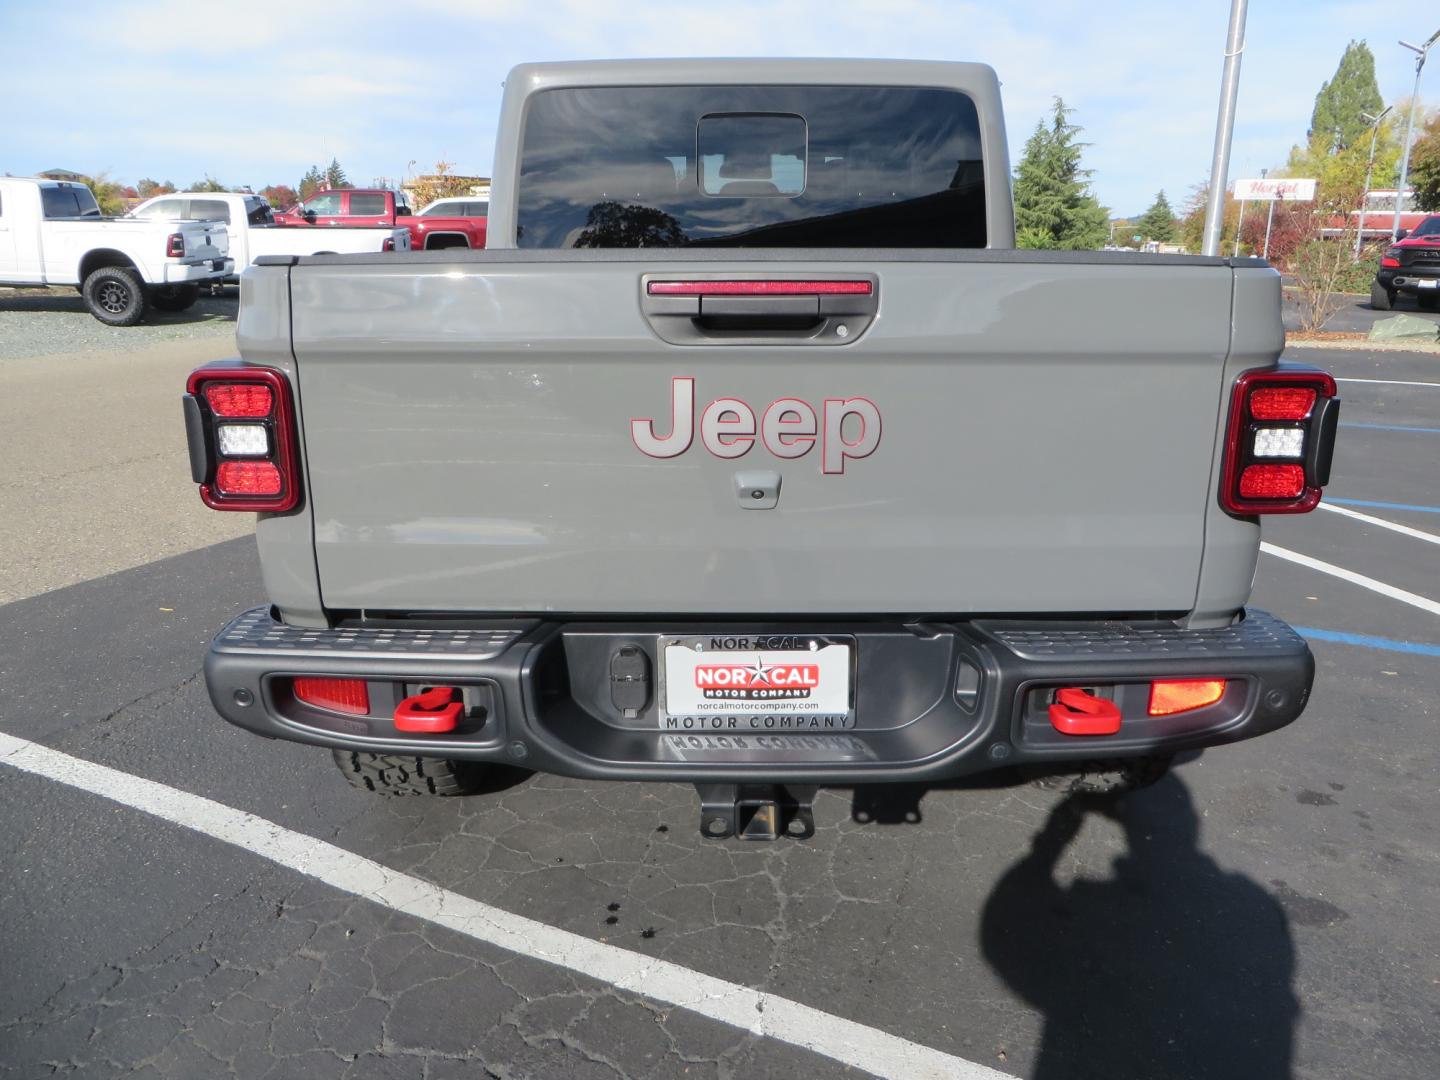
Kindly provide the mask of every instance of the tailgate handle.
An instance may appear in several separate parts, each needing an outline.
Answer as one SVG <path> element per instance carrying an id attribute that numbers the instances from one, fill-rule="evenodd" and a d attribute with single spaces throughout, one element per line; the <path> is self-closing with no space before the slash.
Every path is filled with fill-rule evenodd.
<path id="1" fill-rule="evenodd" d="M 1079 688 L 1069 687 L 1056 691 L 1056 701 L 1049 706 L 1049 718 L 1053 728 L 1062 734 L 1079 736 L 1110 735 L 1117 733 L 1121 725 L 1121 712 L 1116 703 L 1110 700 L 1096 697 Z"/>
<path id="2" fill-rule="evenodd" d="M 855 340 L 869 325 L 878 311 L 878 281 L 872 277 L 824 278 L 738 278 L 719 276 L 677 278 L 646 275 L 643 280 L 642 311 L 659 336 L 671 344 L 800 344 L 839 345 Z"/>

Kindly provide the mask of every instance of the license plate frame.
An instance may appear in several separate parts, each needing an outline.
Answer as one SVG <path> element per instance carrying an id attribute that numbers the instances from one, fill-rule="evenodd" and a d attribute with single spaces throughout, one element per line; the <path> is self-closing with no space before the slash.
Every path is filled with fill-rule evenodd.
<path id="1" fill-rule="evenodd" d="M 744 633 L 718 634 L 666 634 L 659 641 L 658 727 L 662 732 L 815 733 L 847 730 L 855 727 L 856 641 L 848 635 Z"/>
<path id="2" fill-rule="evenodd" d="M 1435 289 L 1440 288 L 1440 278 L 1422 279 L 1417 280 L 1417 288 L 1424 289 Z"/>

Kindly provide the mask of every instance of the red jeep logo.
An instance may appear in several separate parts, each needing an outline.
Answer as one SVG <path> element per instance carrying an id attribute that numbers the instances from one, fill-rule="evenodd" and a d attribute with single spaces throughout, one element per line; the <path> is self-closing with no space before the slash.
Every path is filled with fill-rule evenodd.
<path id="1" fill-rule="evenodd" d="M 728 460 L 744 456 L 759 438 L 769 453 L 784 460 L 803 457 L 819 442 L 823 474 L 843 474 L 846 460 L 869 457 L 879 445 L 882 427 L 880 412 L 874 403 L 865 397 L 825 398 L 819 412 L 803 399 L 788 397 L 776 399 L 763 409 L 757 421 L 756 410 L 739 398 L 721 397 L 710 402 L 700 415 L 699 425 L 702 443 L 711 454 Z M 695 378 L 678 376 L 672 380 L 672 404 L 668 435 L 658 436 L 655 418 L 631 419 L 631 434 L 636 447 L 649 456 L 662 459 L 680 456 L 693 444 L 695 432 Z"/>

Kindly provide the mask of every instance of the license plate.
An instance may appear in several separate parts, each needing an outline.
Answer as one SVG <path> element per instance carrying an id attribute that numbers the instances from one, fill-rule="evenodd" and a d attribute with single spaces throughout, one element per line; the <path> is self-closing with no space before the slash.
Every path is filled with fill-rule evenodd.
<path id="1" fill-rule="evenodd" d="M 801 636 L 740 636 L 668 639 L 664 649 L 664 695 L 659 719 L 661 730 L 678 731 L 812 732 L 838 730 L 855 726 L 852 702 L 852 645 L 825 638 Z"/>
<path id="2" fill-rule="evenodd" d="M 1427 280 L 1423 279 L 1418 281 L 1417 282 L 1417 287 L 1424 289 L 1434 289 L 1440 286 L 1440 279 L 1431 279 Z"/>

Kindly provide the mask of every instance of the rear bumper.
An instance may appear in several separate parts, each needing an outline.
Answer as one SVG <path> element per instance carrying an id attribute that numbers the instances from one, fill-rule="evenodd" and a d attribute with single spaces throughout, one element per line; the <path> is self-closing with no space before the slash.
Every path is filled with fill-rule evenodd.
<path id="1" fill-rule="evenodd" d="M 163 283 L 173 284 L 204 281 L 236 275 L 235 267 L 233 258 L 226 257 L 194 263 L 180 263 L 166 262 L 163 267 Z"/>
<path id="2" fill-rule="evenodd" d="M 1256 610 L 1226 628 L 1185 631 L 1172 625 L 1116 622 L 939 622 L 905 625 L 873 623 L 745 626 L 752 633 L 841 635 L 855 643 L 853 726 L 816 730 L 664 730 L 653 684 L 644 707 L 628 720 L 613 701 L 609 672 L 615 648 L 638 644 L 652 671 L 673 625 L 524 621 L 376 628 L 307 629 L 284 625 L 260 607 L 244 613 L 216 636 L 203 667 L 211 699 L 225 719 L 264 736 L 353 750 L 484 760 L 581 778 L 679 780 L 692 783 L 845 783 L 943 779 L 1008 765 L 1150 755 L 1249 739 L 1296 720 L 1308 699 L 1316 665 L 1304 640 L 1279 619 Z M 399 698 L 436 683 L 465 688 L 469 714 L 455 733 L 414 735 L 396 730 L 392 712 Z M 1122 708 L 1120 731 L 1102 737 L 1059 733 L 1048 721 L 1048 703 L 1060 687 L 1094 687 Z M 1146 715 L 1149 680 L 1186 677 L 1228 679 L 1224 697 L 1212 706 L 1166 718 Z M 370 716 L 351 716 L 308 706 L 290 692 L 296 676 L 362 678 L 370 683 Z M 686 635 L 735 634 L 732 624 L 684 627 Z"/>
<path id="3" fill-rule="evenodd" d="M 676 632 L 675 619 L 665 623 L 561 623 L 535 620 L 422 626 L 309 629 L 284 626 L 262 608 L 246 612 L 216 635 L 204 671 L 212 701 L 225 719 L 262 735 L 349 750 L 483 760 L 576 777 L 728 783 L 852 783 L 942 779 L 1007 765 L 1140 756 L 1222 744 L 1261 735 L 1294 721 L 1308 701 L 1315 666 L 1307 645 L 1288 625 L 1264 612 L 1252 610 L 1231 627 L 1185 631 L 1166 623 L 1064 622 L 805 623 L 744 626 L 749 633 L 800 633 L 848 638 L 855 647 L 853 727 L 815 730 L 662 730 L 655 687 L 648 689 L 645 706 L 628 719 L 613 702 L 610 674 L 615 649 L 632 644 L 644 651 L 653 674 L 662 642 Z M 469 716 L 456 731 L 441 735 L 401 733 L 391 717 L 400 696 L 437 684 L 463 687 Z M 1111 697 L 1124 715 L 1118 733 L 1103 736 L 1062 734 L 1048 722 L 1048 705 L 1058 688 L 1080 686 Z M 371 714 L 359 717 L 314 708 L 294 698 L 290 681 L 297 676 L 360 678 L 369 681 Z M 1150 679 L 1187 677 L 1229 680 L 1219 702 L 1184 714 L 1151 718 L 1146 711 Z M 736 624 L 687 625 L 685 635 L 734 635 Z"/>
<path id="4" fill-rule="evenodd" d="M 1433 265 L 1416 265 L 1398 268 L 1381 268 L 1377 273 L 1377 282 L 1384 288 L 1403 293 L 1435 293 L 1440 290 L 1440 263 Z"/>

